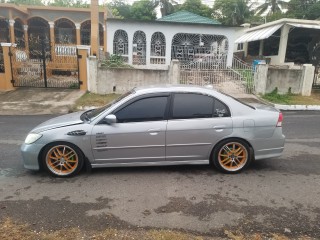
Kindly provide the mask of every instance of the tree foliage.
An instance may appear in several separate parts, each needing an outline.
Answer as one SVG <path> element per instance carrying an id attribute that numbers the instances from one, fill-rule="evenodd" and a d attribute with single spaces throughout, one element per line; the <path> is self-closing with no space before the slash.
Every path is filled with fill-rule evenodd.
<path id="1" fill-rule="evenodd" d="M 255 10 L 256 14 L 261 15 L 265 13 L 270 14 L 270 13 L 273 14 L 277 12 L 281 12 L 282 10 L 287 8 L 288 2 L 283 0 L 265 0 L 265 2 L 258 6 Z"/>
<path id="2" fill-rule="evenodd" d="M 246 22 L 253 14 L 253 13 L 249 8 L 249 4 L 248 0 L 216 0 L 213 7 L 213 17 L 218 20 L 222 23 L 228 25 L 240 25 Z"/>
<path id="3" fill-rule="evenodd" d="M 7 3 L 11 3 L 19 5 L 33 5 L 40 6 L 45 4 L 41 1 L 43 0 L 10 0 L 8 1 L 7 2 Z"/>
<path id="4" fill-rule="evenodd" d="M 211 18 L 212 14 L 212 8 L 209 7 L 209 6 L 202 3 L 201 0 L 187 0 L 181 5 L 177 5 L 176 10 L 174 11 L 178 11 L 185 10 L 191 12 L 198 15 L 206 17 Z"/>
<path id="5" fill-rule="evenodd" d="M 131 9 L 130 13 L 130 17 L 131 19 L 146 20 L 154 20 L 156 19 L 156 15 L 154 2 L 153 2 L 149 0 L 140 0 L 142 1 L 137 1 L 133 3 Z"/>
<path id="6" fill-rule="evenodd" d="M 131 5 L 127 4 L 125 1 L 121 0 L 113 0 L 111 3 L 107 4 L 108 8 L 112 11 L 113 15 L 120 18 L 129 19 L 131 15 L 130 14 Z"/>
<path id="7" fill-rule="evenodd" d="M 160 8 L 161 16 L 163 17 L 168 15 L 174 13 L 175 9 L 175 6 L 179 4 L 174 0 L 155 0 L 155 7 L 160 6 Z"/>
<path id="8" fill-rule="evenodd" d="M 320 1 L 318 0 L 292 0 L 288 3 L 288 7 L 287 16 L 292 18 L 307 19 L 312 20 L 316 19 L 320 17 Z"/>

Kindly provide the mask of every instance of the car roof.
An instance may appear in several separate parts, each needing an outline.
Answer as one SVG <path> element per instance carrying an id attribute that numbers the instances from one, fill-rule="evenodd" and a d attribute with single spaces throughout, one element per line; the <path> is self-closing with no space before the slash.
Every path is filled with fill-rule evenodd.
<path id="1" fill-rule="evenodd" d="M 163 84 L 161 85 L 153 85 L 141 87 L 137 87 L 134 89 L 136 93 L 141 94 L 147 93 L 164 92 L 197 92 L 211 94 L 222 94 L 217 91 L 213 89 L 213 87 L 209 85 L 207 86 L 201 87 L 203 86 L 187 85 L 180 84 L 176 85 L 168 84 Z"/>

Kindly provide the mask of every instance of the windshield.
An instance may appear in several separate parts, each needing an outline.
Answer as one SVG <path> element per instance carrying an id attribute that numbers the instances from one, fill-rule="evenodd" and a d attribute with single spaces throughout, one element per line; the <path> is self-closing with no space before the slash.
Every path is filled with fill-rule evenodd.
<path id="1" fill-rule="evenodd" d="M 89 110 L 82 114 L 80 118 L 81 118 L 81 120 L 87 119 L 85 120 L 91 120 L 98 116 L 103 112 L 110 107 L 123 99 L 128 96 L 135 93 L 134 89 L 122 95 L 118 98 L 116 99 L 104 106 L 99 108 Z"/>

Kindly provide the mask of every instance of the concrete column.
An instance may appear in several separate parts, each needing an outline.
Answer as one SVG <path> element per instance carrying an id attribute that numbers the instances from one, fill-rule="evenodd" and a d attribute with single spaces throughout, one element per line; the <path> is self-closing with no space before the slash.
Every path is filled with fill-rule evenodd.
<path id="1" fill-rule="evenodd" d="M 50 30 L 50 38 L 51 52 L 51 56 L 54 57 L 55 55 L 55 39 L 54 26 L 54 22 L 49 22 Z"/>
<path id="2" fill-rule="evenodd" d="M 15 20 L 11 19 L 9 21 L 10 38 L 10 42 L 13 43 L 15 43 L 15 39 L 14 26 Z"/>
<path id="3" fill-rule="evenodd" d="M 180 83 L 180 64 L 179 60 L 172 60 L 169 67 L 168 78 L 169 81 L 168 82 L 169 84 L 173 84 L 175 85 Z"/>
<path id="4" fill-rule="evenodd" d="M 166 62 L 165 60 L 165 65 L 167 65 L 167 66 L 171 64 L 171 47 L 173 36 L 174 35 L 165 35 L 166 39 L 166 51 L 165 56 Z"/>
<path id="5" fill-rule="evenodd" d="M 303 65 L 302 74 L 301 91 L 301 95 L 304 96 L 310 96 L 311 94 L 314 77 L 315 71 L 315 67 L 311 64 L 305 64 Z"/>
<path id="6" fill-rule="evenodd" d="M 256 70 L 254 74 L 254 78 L 255 92 L 256 94 L 260 94 L 264 95 L 266 93 L 267 83 L 268 65 L 266 64 L 259 64 L 256 66 Z"/>
<path id="7" fill-rule="evenodd" d="M 259 51 L 259 56 L 263 56 L 264 42 L 264 40 L 260 40 Z"/>
<path id="8" fill-rule="evenodd" d="M 88 91 L 92 92 L 93 93 L 99 94 L 98 89 L 99 91 L 98 84 L 98 79 L 97 75 L 98 67 L 98 62 L 96 56 L 90 56 L 88 60 Z"/>
<path id="9" fill-rule="evenodd" d="M 98 0 L 91 0 L 91 55 L 96 56 L 99 58 L 99 17 L 99 5 Z"/>
<path id="10" fill-rule="evenodd" d="M 243 45 L 244 57 L 247 57 L 248 55 L 248 42 L 247 42 L 243 43 Z"/>
<path id="11" fill-rule="evenodd" d="M 285 62 L 286 53 L 287 47 L 288 38 L 290 27 L 289 25 L 285 24 L 281 29 L 281 33 L 279 45 L 278 55 L 279 63 L 281 64 Z"/>
<path id="12" fill-rule="evenodd" d="M 79 74 L 80 86 L 80 90 L 88 91 L 88 82 L 87 59 L 90 53 L 90 46 L 79 45 L 77 47 L 79 59 Z"/>
<path id="13" fill-rule="evenodd" d="M 76 23 L 75 25 L 76 29 L 76 43 L 77 45 L 81 45 L 81 36 L 80 32 L 81 24 L 80 23 Z"/>
<path id="14" fill-rule="evenodd" d="M 131 30 L 129 33 L 129 31 L 127 32 L 128 36 L 128 64 L 131 65 L 133 64 L 133 34 L 134 34 Z"/>
<path id="15" fill-rule="evenodd" d="M 144 33 L 146 34 L 146 66 L 150 66 L 150 62 L 151 50 L 151 34 L 148 32 Z"/>
<path id="16" fill-rule="evenodd" d="M 28 51 L 29 49 L 29 45 L 28 30 L 28 25 L 23 25 L 24 31 L 24 36 L 25 46 L 25 50 Z"/>
<path id="17" fill-rule="evenodd" d="M 4 62 L 4 68 L 5 72 L 4 74 L 0 74 L 0 90 L 8 91 L 13 90 L 15 89 L 12 84 L 11 82 L 12 78 L 12 71 L 9 53 L 10 51 L 10 47 L 13 45 L 10 43 L 1 43 L 2 48 L 3 52 Z"/>

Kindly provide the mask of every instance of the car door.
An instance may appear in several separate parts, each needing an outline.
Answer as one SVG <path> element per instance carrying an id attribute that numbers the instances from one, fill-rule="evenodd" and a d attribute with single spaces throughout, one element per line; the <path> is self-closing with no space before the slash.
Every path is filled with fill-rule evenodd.
<path id="1" fill-rule="evenodd" d="M 103 121 L 93 127 L 91 143 L 93 148 L 93 153 L 96 164 L 126 164 L 154 162 L 165 160 L 165 135 L 167 123 L 166 115 L 167 115 L 169 93 L 166 95 L 148 95 L 136 98 L 116 109 L 113 113 L 117 118 L 117 123 L 112 124 L 108 124 Z"/>
<path id="2" fill-rule="evenodd" d="M 175 93 L 173 97 L 170 118 L 168 121 L 166 139 L 166 161 L 180 161 L 203 160 L 208 160 L 214 144 L 226 136 L 230 135 L 232 132 L 232 121 L 228 107 L 220 101 L 210 96 L 192 93 Z"/>

